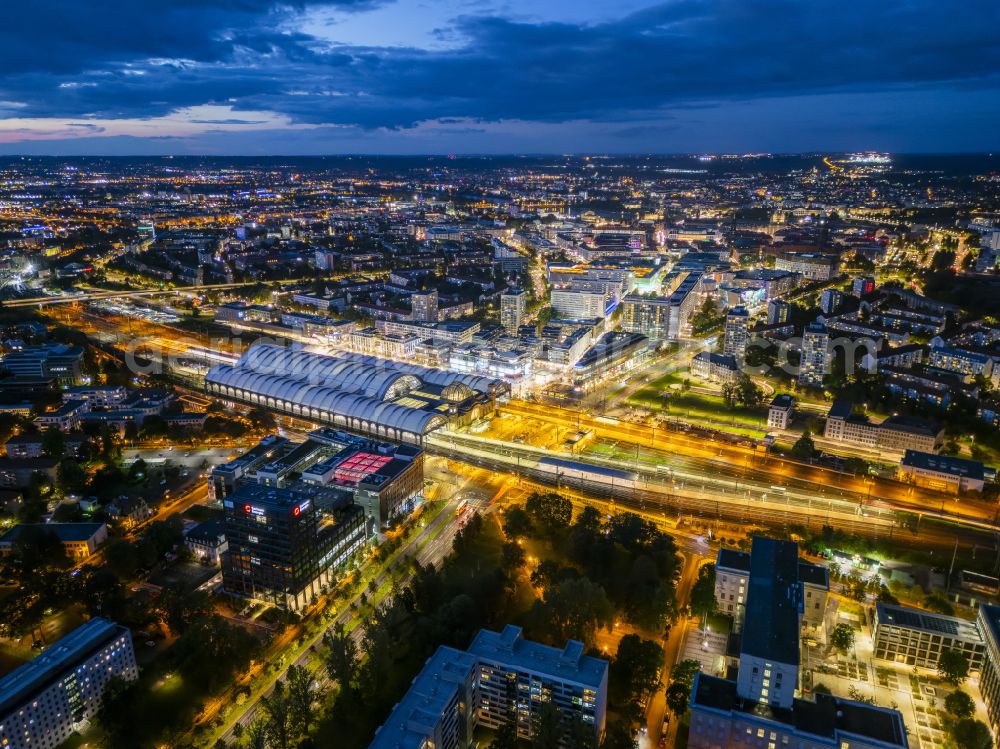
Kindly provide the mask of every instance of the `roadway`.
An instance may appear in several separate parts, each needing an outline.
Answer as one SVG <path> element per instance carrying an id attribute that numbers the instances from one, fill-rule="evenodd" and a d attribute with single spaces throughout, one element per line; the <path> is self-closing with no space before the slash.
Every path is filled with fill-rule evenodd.
<path id="1" fill-rule="evenodd" d="M 422 566 L 437 565 L 450 553 L 455 534 L 461 526 L 456 518 L 455 510 L 465 484 L 448 500 L 444 509 L 399 550 L 374 578 L 376 589 L 380 589 L 388 583 L 393 582 L 392 587 L 378 603 L 383 606 L 390 601 L 395 591 L 400 589 L 412 577 L 409 571 L 403 579 L 392 581 L 388 568 L 392 562 L 407 557 L 415 558 Z M 252 700 L 248 702 L 236 716 L 227 719 L 226 728 L 220 737 L 228 744 L 236 741 L 234 727 L 238 722 L 245 730 L 260 713 L 260 698 L 270 694 L 276 681 L 283 678 L 291 665 L 311 667 L 313 659 L 313 650 L 322 647 L 322 638 L 328 632 L 332 633 L 338 624 L 348 629 L 356 615 L 353 609 L 356 605 L 361 608 L 360 597 L 368 594 L 369 586 L 365 585 L 351 600 L 344 603 L 339 613 L 328 626 L 322 628 L 303 649 L 299 656 L 279 670 L 275 676 L 268 678 L 268 686 Z M 313 671 L 317 690 L 328 690 L 334 686 L 322 666 Z M 350 630 L 350 635 L 360 652 L 364 633 L 363 621 L 358 620 Z M 470 507 L 482 511 L 487 504 L 482 499 L 470 498 Z M 213 746 L 212 741 L 218 737 L 214 736 L 205 746 Z"/>

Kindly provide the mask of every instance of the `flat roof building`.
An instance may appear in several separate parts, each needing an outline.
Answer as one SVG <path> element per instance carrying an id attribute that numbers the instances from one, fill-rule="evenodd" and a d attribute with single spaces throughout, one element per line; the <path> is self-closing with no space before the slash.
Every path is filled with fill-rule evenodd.
<path id="1" fill-rule="evenodd" d="M 130 630 L 106 619 L 93 618 L 55 643 L 47 650 L 0 680 L 0 745 L 6 749 L 55 749 L 86 721 L 94 718 L 101 704 L 106 686 L 114 677 L 133 682 L 138 676 Z"/>
<path id="2" fill-rule="evenodd" d="M 880 602 L 876 604 L 874 627 L 874 658 L 907 665 L 931 669 L 937 668 L 941 653 L 945 649 L 958 650 L 968 657 L 971 671 L 981 670 L 985 648 L 982 636 L 975 623 L 955 617 Z"/>
<path id="3" fill-rule="evenodd" d="M 899 711 L 824 694 L 817 694 L 814 702 L 796 697 L 788 708 L 765 707 L 741 695 L 735 682 L 700 673 L 695 678 L 690 705 L 691 719 L 688 746 L 692 749 L 716 749 L 742 745 L 764 749 L 771 747 L 809 747 L 815 749 L 907 749 L 909 745 L 905 724 Z"/>
<path id="4" fill-rule="evenodd" d="M 332 579 L 334 571 L 355 551 L 363 545 L 368 537 L 368 525 L 361 507 L 323 487 L 300 485 L 294 489 L 244 483 L 223 501 L 227 550 L 221 554 L 223 585 L 226 592 L 246 598 L 266 601 L 293 611 L 301 610 L 312 602 Z"/>
<path id="5" fill-rule="evenodd" d="M 603 735 L 606 710 L 608 661 L 585 655 L 583 643 L 571 640 L 561 649 L 522 639 L 521 627 L 507 625 L 502 632 L 480 630 L 466 652 L 441 646 L 427 662 L 404 697 L 376 733 L 369 749 L 456 749 L 470 745 L 473 730 L 480 725 L 494 730 L 514 719 L 519 739 L 531 740 L 541 706 L 551 701 L 560 710 L 566 724 L 575 718 L 592 727 L 596 741 Z"/>
<path id="6" fill-rule="evenodd" d="M 696 677 L 690 701 L 691 718 L 688 746 L 694 749 L 714 749 L 743 745 L 770 749 L 781 746 L 840 749 L 883 749 L 908 746 L 905 727 L 899 712 L 819 693 L 814 702 L 796 697 L 800 656 L 800 625 L 803 620 L 803 591 L 815 591 L 824 601 L 829 588 L 828 571 L 799 560 L 797 543 L 754 536 L 750 553 L 720 548 L 716 566 L 716 598 L 721 610 L 739 620 L 740 601 L 729 593 L 739 590 L 746 598 L 739 649 L 739 662 L 735 679 L 722 679 L 700 672 Z"/>
<path id="7" fill-rule="evenodd" d="M 900 480 L 931 489 L 955 493 L 963 491 L 982 491 L 986 480 L 994 475 L 992 468 L 988 471 L 982 462 L 973 460 L 907 449 L 904 455 L 897 474 Z"/>

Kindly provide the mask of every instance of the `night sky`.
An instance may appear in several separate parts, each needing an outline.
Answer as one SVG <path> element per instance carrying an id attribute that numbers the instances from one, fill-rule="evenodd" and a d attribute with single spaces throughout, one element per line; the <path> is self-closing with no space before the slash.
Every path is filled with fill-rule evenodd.
<path id="1" fill-rule="evenodd" d="M 746 0 L 649 2 L 642 0 L 305 0 L 283 3 L 257 0 L 4 0 L 0 12 L 0 154 L 235 154 L 645 152 L 837 151 L 871 149 L 899 152 L 973 152 L 1000 148 L 1000 3 L 996 0 Z"/>

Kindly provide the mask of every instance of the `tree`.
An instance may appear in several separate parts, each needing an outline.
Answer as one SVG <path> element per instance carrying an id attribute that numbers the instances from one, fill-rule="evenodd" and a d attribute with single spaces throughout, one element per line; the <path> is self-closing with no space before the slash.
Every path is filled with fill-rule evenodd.
<path id="1" fill-rule="evenodd" d="M 104 558 L 107 565 L 115 574 L 122 578 L 131 578 L 139 568 L 139 559 L 135 544 L 120 537 L 109 542 L 104 549 Z"/>
<path id="2" fill-rule="evenodd" d="M 855 632 L 852 626 L 845 623 L 838 623 L 831 633 L 830 638 L 831 644 L 838 650 L 842 652 L 846 652 L 854 646 L 855 638 Z"/>
<path id="3" fill-rule="evenodd" d="M 714 564 L 706 564 L 699 569 L 698 576 L 691 590 L 689 608 L 694 616 L 707 616 L 713 614 L 717 609 L 717 602 L 715 596 L 716 570 Z"/>
<path id="4" fill-rule="evenodd" d="M 516 723 L 512 720 L 507 720 L 495 731 L 493 739 L 488 749 L 518 749 L 518 742 L 516 728 Z"/>
<path id="5" fill-rule="evenodd" d="M 610 627 L 613 620 L 614 610 L 603 588 L 584 577 L 576 579 L 568 579 L 545 591 L 544 599 L 535 601 L 531 614 L 532 619 L 537 623 L 537 630 L 556 642 L 564 642 L 568 639 L 577 639 L 589 645 L 593 643 L 597 627 Z"/>
<path id="6" fill-rule="evenodd" d="M 274 431 L 277 425 L 274 415 L 269 411 L 263 408 L 255 407 L 248 413 L 247 418 L 256 431 Z"/>
<path id="7" fill-rule="evenodd" d="M 268 749 L 268 742 L 269 734 L 267 721 L 262 718 L 255 720 L 249 724 L 245 732 L 246 740 L 246 749 Z"/>
<path id="8" fill-rule="evenodd" d="M 105 687 L 97 717 L 98 722 L 111 740 L 111 744 L 115 746 L 124 745 L 125 739 L 133 724 L 135 700 L 137 688 L 135 684 L 126 681 L 119 677 L 113 677 L 108 682 Z"/>
<path id="9" fill-rule="evenodd" d="M 944 648 L 941 652 L 938 664 L 938 671 L 947 682 L 953 685 L 960 685 L 968 675 L 970 666 L 968 657 L 959 650 Z"/>
<path id="10" fill-rule="evenodd" d="M 287 680 L 287 692 L 291 715 L 291 721 L 294 725 L 299 726 L 303 734 L 308 735 L 315 716 L 314 709 L 314 691 L 315 681 L 309 671 L 301 666 L 293 665 L 288 669 Z"/>
<path id="11" fill-rule="evenodd" d="M 65 493 L 78 493 L 83 492 L 86 488 L 88 480 L 88 473 L 80 466 L 79 462 L 71 458 L 63 458 L 58 465 L 57 470 L 56 485 Z"/>
<path id="12" fill-rule="evenodd" d="M 685 714 L 689 706 L 691 694 L 691 685 L 684 684 L 680 682 L 673 682 L 667 687 L 665 695 L 666 705 L 674 715 L 679 718 Z"/>
<path id="13" fill-rule="evenodd" d="M 507 537 L 515 540 L 521 538 L 530 536 L 533 531 L 533 527 L 531 517 L 521 506 L 513 506 L 504 514 L 503 529 L 504 533 Z"/>
<path id="14" fill-rule="evenodd" d="M 965 718 L 955 722 L 951 729 L 952 737 L 959 749 L 992 749 L 993 743 L 989 728 L 983 722 L 969 718 Z"/>
<path id="15" fill-rule="evenodd" d="M 604 738 L 601 745 L 601 749 L 637 749 L 638 745 L 635 733 L 630 725 L 625 721 L 609 721 L 606 729 Z"/>
<path id="16" fill-rule="evenodd" d="M 658 687 L 660 667 L 663 661 L 663 650 L 655 641 L 641 639 L 637 634 L 628 634 L 621 637 L 616 655 L 610 666 L 609 677 L 609 696 L 613 703 L 620 706 L 635 704 L 645 695 L 652 693 Z"/>
<path id="17" fill-rule="evenodd" d="M 790 451 L 790 455 L 795 458 L 801 460 L 811 460 L 816 454 L 815 444 L 812 438 L 810 431 L 807 429 L 799 439 L 794 444 Z"/>
<path id="18" fill-rule="evenodd" d="M 731 409 L 739 406 L 745 408 L 757 408 L 763 400 L 763 390 L 759 387 L 746 375 L 741 375 L 736 381 L 727 383 L 723 387 L 723 399 Z"/>
<path id="19" fill-rule="evenodd" d="M 526 557 L 525 552 L 519 544 L 514 542 L 506 542 L 503 546 L 501 552 L 501 568 L 506 572 L 510 573 L 515 571 L 524 565 Z"/>
<path id="20" fill-rule="evenodd" d="M 354 640 L 347 632 L 343 624 L 338 622 L 332 630 L 324 634 L 323 643 L 327 649 L 325 664 L 330 678 L 339 684 L 341 689 L 353 689 L 358 672 L 358 649 Z"/>
<path id="21" fill-rule="evenodd" d="M 59 460 L 63 458 L 65 454 L 65 437 L 61 430 L 55 427 L 49 427 L 43 433 L 41 445 L 42 452 L 45 457 L 53 458 Z"/>
<path id="22" fill-rule="evenodd" d="M 553 539 L 558 536 L 569 527 L 572 517 L 572 504 L 569 499 L 554 493 L 536 494 L 530 496 L 525 505 L 525 509 L 547 538 Z"/>
<path id="23" fill-rule="evenodd" d="M 292 744 L 293 733 L 292 712 L 291 704 L 282 682 L 277 681 L 270 695 L 261 698 L 260 705 L 267 722 L 267 731 L 270 738 L 269 745 L 275 749 L 289 749 Z"/>
<path id="24" fill-rule="evenodd" d="M 972 717 L 975 712 L 975 706 L 971 697 L 966 693 L 960 690 L 955 690 L 946 697 L 945 702 L 945 708 L 951 715 L 958 719 L 962 719 Z"/>
<path id="25" fill-rule="evenodd" d="M 680 719 L 688 710 L 694 679 L 701 667 L 698 661 L 691 659 L 686 659 L 674 666 L 671 672 L 671 681 L 666 691 L 666 703 L 668 708 Z"/>
<path id="26" fill-rule="evenodd" d="M 562 715 L 560 710 L 553 701 L 543 702 L 539 710 L 533 726 L 532 749 L 560 749 L 560 744 L 563 737 Z"/>

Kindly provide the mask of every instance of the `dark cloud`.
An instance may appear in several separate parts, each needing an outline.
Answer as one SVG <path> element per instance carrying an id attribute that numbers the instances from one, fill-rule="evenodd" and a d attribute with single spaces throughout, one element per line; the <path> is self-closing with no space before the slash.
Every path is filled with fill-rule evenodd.
<path id="1" fill-rule="evenodd" d="M 462 17 L 440 33 L 454 44 L 443 50 L 342 46 L 283 29 L 293 28 L 296 14 L 315 4 L 362 11 L 379 0 L 337 0 L 278 3 L 267 0 L 162 0 L 154 4 L 125 0 L 37 0 L 6 9 L 0 36 L 0 99 L 23 103 L 18 116 L 101 117 L 150 117 L 201 104 L 229 104 L 237 111 L 264 110 L 285 114 L 295 122 L 400 129 L 428 119 L 491 122 L 514 119 L 552 123 L 583 119 L 628 124 L 707 102 L 742 101 L 813 94 L 911 90 L 932 87 L 996 89 L 1000 86 L 1000 4 L 994 0 L 966 0 L 960 9 L 939 0 L 673 0 L 611 22 L 592 24 L 522 22 L 494 15 Z M 240 117 L 206 124 L 238 124 Z"/>

